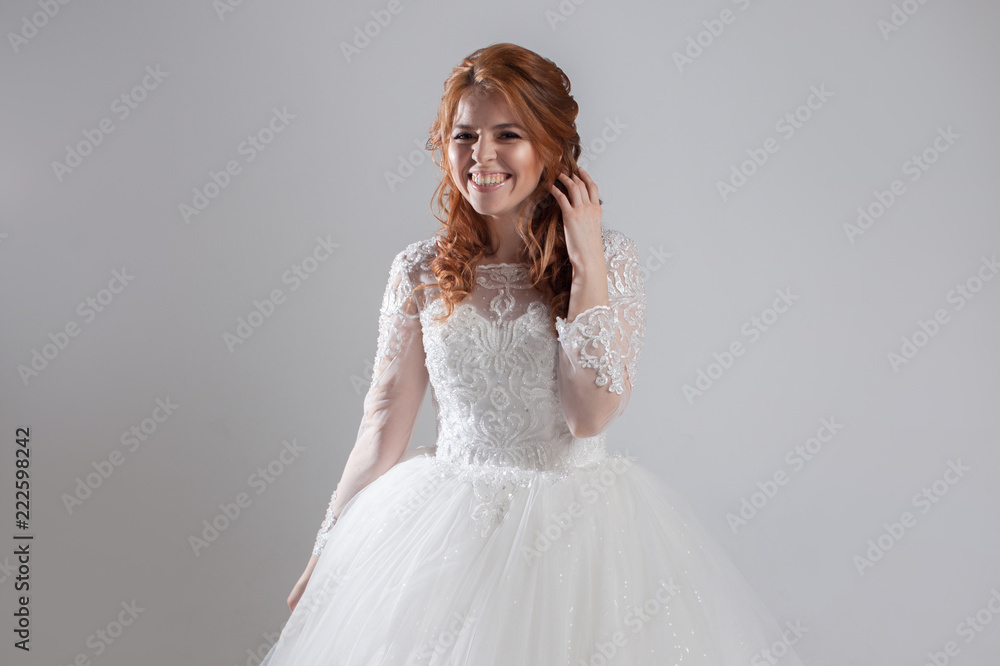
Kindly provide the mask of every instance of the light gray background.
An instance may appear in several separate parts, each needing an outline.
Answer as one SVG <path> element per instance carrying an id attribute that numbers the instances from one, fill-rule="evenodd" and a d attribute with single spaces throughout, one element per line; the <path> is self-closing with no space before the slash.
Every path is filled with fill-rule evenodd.
<path id="1" fill-rule="evenodd" d="M 605 207 L 604 224 L 634 238 L 647 263 L 648 328 L 641 373 L 628 412 L 608 433 L 611 447 L 627 451 L 686 496 L 778 618 L 810 629 L 795 647 L 810 665 L 921 664 L 955 640 L 961 666 L 996 664 L 1000 650 L 1000 617 L 966 641 L 959 626 L 969 615 L 991 620 L 1000 600 L 997 427 L 1000 279 L 974 283 L 980 265 L 998 253 L 998 5 L 985 1 L 879 2 L 404 2 L 383 28 L 372 22 L 388 3 L 243 2 L 220 14 L 219 3 L 71 2 L 47 19 L 38 1 L 15 0 L 0 10 L 3 85 L 0 244 L 3 328 L 0 590 L 3 664 L 69 664 L 81 653 L 95 664 L 248 664 L 248 650 L 264 652 L 289 614 L 284 599 L 306 563 L 330 493 L 354 442 L 375 346 L 378 309 L 392 256 L 438 228 L 428 205 L 439 174 L 421 150 L 448 73 L 471 50 L 511 40 L 553 60 L 569 75 L 581 112 L 578 124 Z M 12 649 L 14 428 L 30 425 L 32 438 L 31 656 Z M 279 287 L 287 300 L 232 353 L 222 337 Z M 771 136 L 780 148 L 725 202 L 716 185 Z M 233 159 L 243 170 L 187 225 L 178 209 Z M 693 403 L 681 390 L 737 339 L 746 351 Z M 906 188 L 893 205 L 852 243 L 843 229 L 898 178 Z M 779 470 L 789 478 L 744 527 L 733 531 L 726 517 Z M 197 556 L 188 541 L 243 491 L 252 502 Z M 115 129 L 61 181 L 52 167 L 106 117 Z M 949 318 L 911 361 L 895 369 L 888 360 L 940 308 Z M 62 499 L 116 450 L 123 462 L 71 513 Z M 780 288 L 799 298 L 755 343 L 740 328 L 770 306 Z M 27 383 L 18 372 L 56 333 L 75 321 L 80 331 Z M 294 292 L 281 275 L 313 253 L 318 236 L 340 245 Z M 785 454 L 815 435 L 824 417 L 844 426 L 801 470 Z M 90 322 L 77 308 L 123 269 L 135 278 Z M 269 124 L 276 107 L 295 116 L 252 162 L 237 147 Z M 947 127 L 958 137 L 915 182 L 903 168 Z M 132 451 L 120 439 L 167 398 L 179 407 Z M 99 656 L 93 636 L 133 600 L 144 610 Z M 832 94 L 790 138 L 775 123 L 807 102 L 813 85 Z M 123 120 L 112 102 L 143 82 L 147 66 L 168 73 Z M 924 512 L 911 499 L 944 476 L 950 460 L 970 469 Z M 881 536 L 893 547 L 861 574 L 855 562 Z M 411 445 L 433 444 L 433 415 L 427 402 Z M 673 57 L 701 33 L 704 52 L 681 69 Z M 905 6 L 916 13 L 886 37 L 878 25 Z M 948 292 L 971 279 L 978 293 L 959 310 Z M 916 521 L 897 541 L 882 533 L 908 510 Z M 375 36 L 348 60 L 341 48 L 367 27 Z M 252 485 L 251 474 L 270 463 L 281 472 L 271 483 Z M 726 9 L 733 20 L 714 38 L 705 26 Z M 276 464 L 285 439 L 305 450 Z M 9 33 L 34 35 L 15 48 Z M 386 174 L 406 175 L 390 188 Z"/>

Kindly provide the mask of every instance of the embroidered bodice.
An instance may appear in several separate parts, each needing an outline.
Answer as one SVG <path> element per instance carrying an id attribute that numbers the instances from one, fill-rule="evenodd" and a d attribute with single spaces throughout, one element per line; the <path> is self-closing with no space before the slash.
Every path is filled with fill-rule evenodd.
<path id="1" fill-rule="evenodd" d="M 396 452 L 396 461 L 406 448 L 426 385 L 430 385 L 437 423 L 436 460 L 443 474 L 468 473 L 481 500 L 474 514 L 486 533 L 501 517 L 513 485 L 526 485 L 534 474 L 558 474 L 600 460 L 605 454 L 605 430 L 624 410 L 636 378 L 645 328 L 645 296 L 638 254 L 634 242 L 618 230 L 602 229 L 608 277 L 609 306 L 597 305 L 580 312 L 571 322 L 558 316 L 554 326 L 542 294 L 530 286 L 527 264 L 479 264 L 471 294 L 443 322 L 436 319 L 446 311 L 429 262 L 437 255 L 434 237 L 411 243 L 393 259 L 383 299 L 373 374 L 357 441 Z M 335 492 L 316 540 L 314 555 L 321 554 L 332 523 L 338 496 Z M 413 292 L 417 284 L 435 285 Z M 341 506 L 346 501 L 341 482 Z"/>

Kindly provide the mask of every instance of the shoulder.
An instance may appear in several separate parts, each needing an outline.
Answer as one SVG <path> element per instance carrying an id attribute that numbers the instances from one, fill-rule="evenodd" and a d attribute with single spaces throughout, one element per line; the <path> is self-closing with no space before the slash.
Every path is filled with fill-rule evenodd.
<path id="1" fill-rule="evenodd" d="M 403 275 L 415 284 L 419 281 L 419 275 L 430 273 L 430 262 L 437 254 L 436 237 L 429 237 L 410 243 L 397 253 L 392 261 L 390 273 Z"/>
<path id="2" fill-rule="evenodd" d="M 437 255 L 436 237 L 428 237 L 410 243 L 397 253 L 394 262 L 409 265 L 417 265 L 427 263 Z"/>
<path id="3" fill-rule="evenodd" d="M 620 230 L 602 227 L 602 237 L 604 245 L 604 252 L 609 274 L 613 271 L 618 274 L 635 272 L 640 270 L 640 259 L 637 245 L 633 239 Z"/>
<path id="4" fill-rule="evenodd" d="M 414 291 L 417 286 L 426 281 L 428 276 L 433 274 L 430 267 L 430 262 L 436 255 L 436 238 L 427 238 L 408 244 L 394 256 L 390 266 L 388 279 L 383 297 L 382 308 L 383 315 L 400 313 L 409 316 L 416 316 L 422 307 L 425 297 L 422 293 L 415 297 Z"/>
<path id="5" fill-rule="evenodd" d="M 604 244 L 606 258 L 624 254 L 637 254 L 637 248 L 635 242 L 623 232 L 619 230 L 610 228 L 602 227 L 602 237 Z"/>

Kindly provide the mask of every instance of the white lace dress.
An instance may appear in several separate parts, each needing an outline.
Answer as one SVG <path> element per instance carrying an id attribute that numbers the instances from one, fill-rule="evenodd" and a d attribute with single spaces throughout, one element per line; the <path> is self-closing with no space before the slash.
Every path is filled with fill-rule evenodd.
<path id="1" fill-rule="evenodd" d="M 305 592 L 261 666 L 592 666 L 618 664 L 631 666 L 771 664 L 801 666 L 775 622 L 717 544 L 713 543 L 680 497 L 631 457 L 606 451 L 606 427 L 623 413 L 636 378 L 645 329 L 645 295 L 635 242 L 617 230 L 603 229 L 610 306 L 595 306 L 553 326 L 543 296 L 528 285 L 526 264 L 480 264 L 472 294 L 443 322 L 432 319 L 444 311 L 436 286 L 410 294 L 414 284 L 436 282 L 428 262 L 436 255 L 434 237 L 410 244 L 393 260 L 382 304 L 374 370 L 357 439 L 363 446 L 400 451 L 406 448 L 428 383 L 437 415 L 437 439 L 412 451 L 381 475 L 353 493 L 332 529 L 329 509 L 314 545 L 319 560 Z M 615 394 L 599 408 L 580 409 L 571 397 L 586 389 Z"/>

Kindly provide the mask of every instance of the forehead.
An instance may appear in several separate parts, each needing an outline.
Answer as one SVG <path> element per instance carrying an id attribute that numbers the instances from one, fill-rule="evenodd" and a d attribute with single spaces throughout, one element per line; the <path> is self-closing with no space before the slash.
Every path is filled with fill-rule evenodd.
<path id="1" fill-rule="evenodd" d="M 510 123 L 516 123 L 518 119 L 503 95 L 497 92 L 484 93 L 480 91 L 471 91 L 462 96 L 457 106 L 454 123 L 460 125 Z"/>

